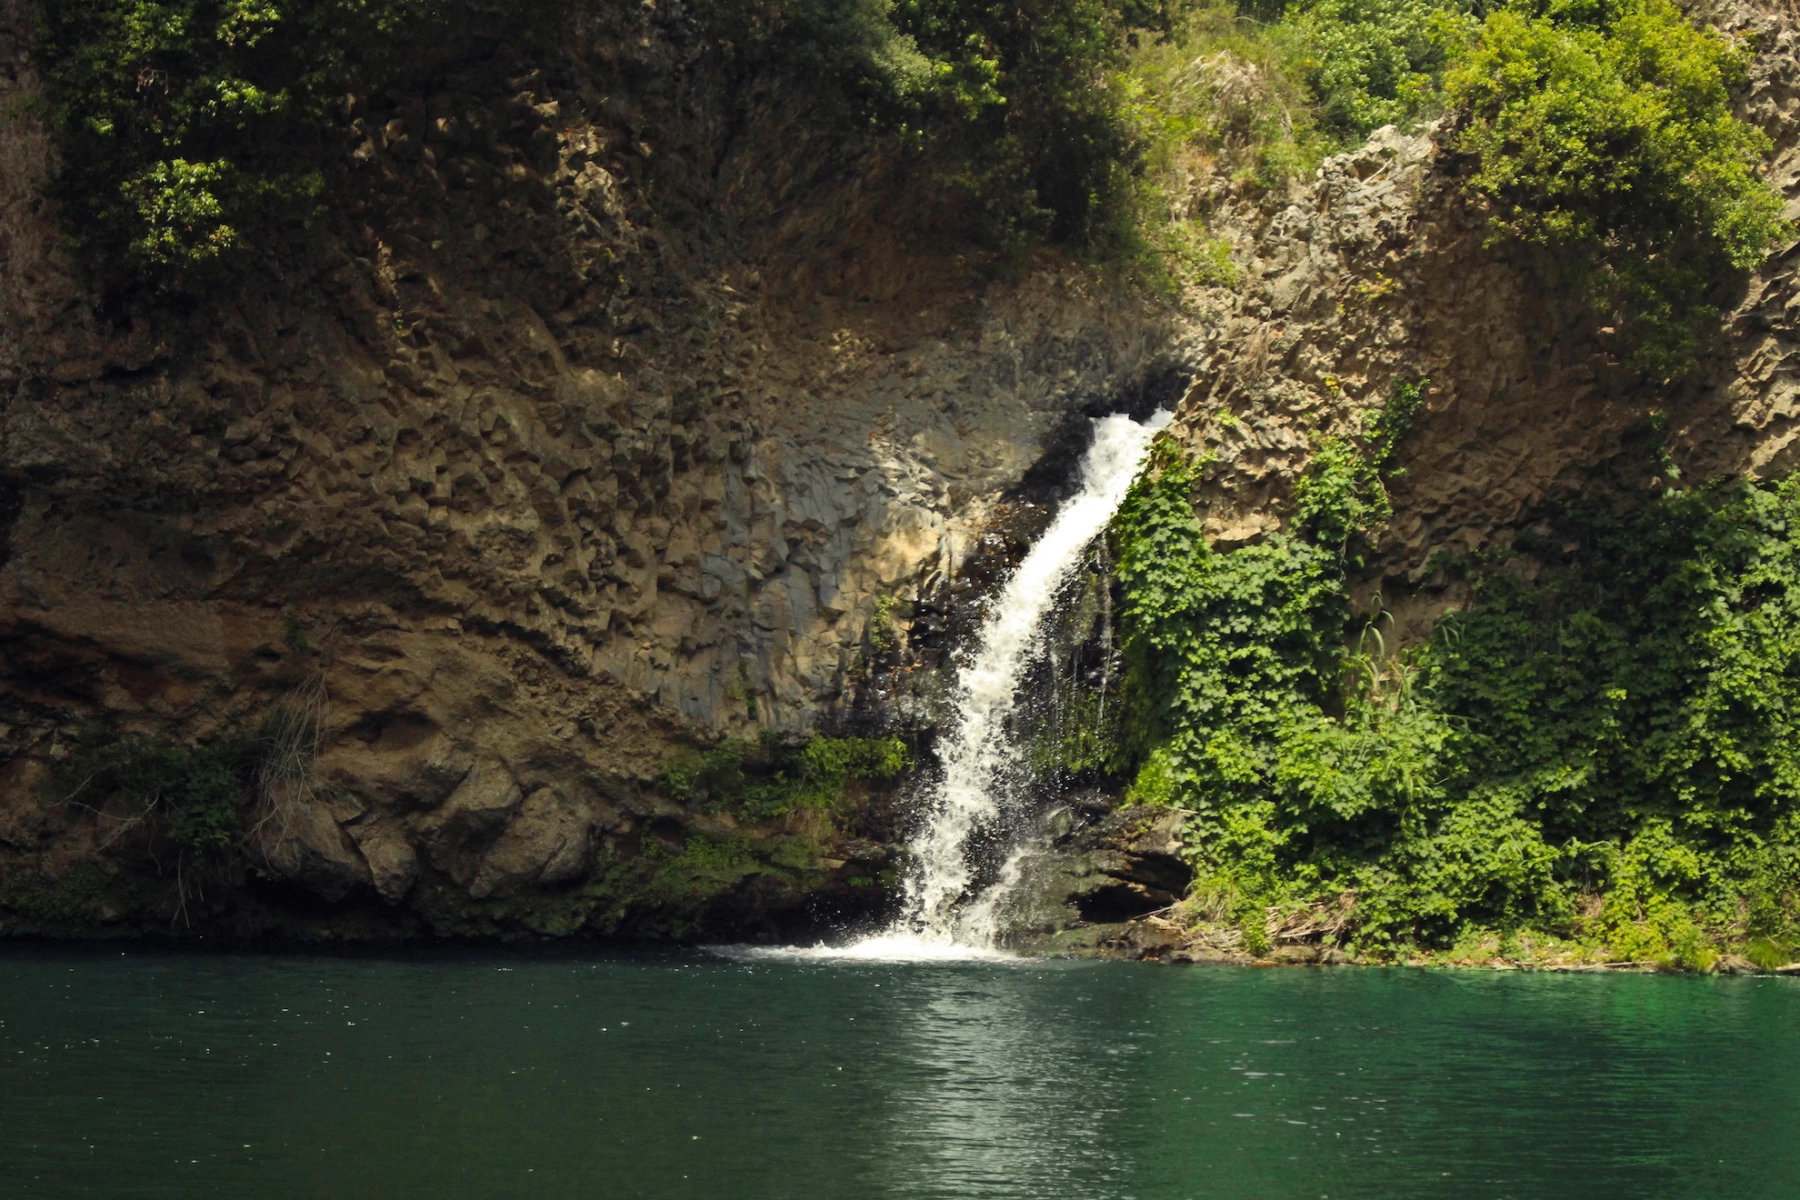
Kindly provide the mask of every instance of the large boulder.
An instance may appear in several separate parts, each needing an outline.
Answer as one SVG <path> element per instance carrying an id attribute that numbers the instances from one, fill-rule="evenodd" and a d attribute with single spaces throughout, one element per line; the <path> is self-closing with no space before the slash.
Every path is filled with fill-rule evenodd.
<path id="1" fill-rule="evenodd" d="M 1043 818 L 1042 847 L 1028 854 L 1019 885 L 1006 904 L 1003 916 L 1011 939 L 1023 948 L 1056 949 L 1069 939 L 1060 936 L 1073 929 L 1122 923 L 1172 905 L 1186 893 L 1194 871 L 1182 856 L 1186 809 L 1136 805 L 1109 810 L 1090 797 L 1053 810 Z"/>
<path id="2" fill-rule="evenodd" d="M 592 862 L 592 813 L 554 788 L 540 787 L 524 800 L 521 810 L 484 856 L 468 892 L 476 899 L 524 885 L 565 883 L 584 876 Z"/>

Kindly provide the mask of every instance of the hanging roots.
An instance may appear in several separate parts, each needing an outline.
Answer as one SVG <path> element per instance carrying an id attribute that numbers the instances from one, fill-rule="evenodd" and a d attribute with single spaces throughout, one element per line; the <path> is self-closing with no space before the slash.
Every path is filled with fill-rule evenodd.
<path id="1" fill-rule="evenodd" d="M 270 866 L 293 836 L 298 818 L 325 790 L 316 776 L 316 763 L 321 748 L 328 698 L 322 671 L 297 686 L 278 704 L 264 725 L 262 737 L 264 746 L 256 777 L 256 804 L 248 840 Z"/>

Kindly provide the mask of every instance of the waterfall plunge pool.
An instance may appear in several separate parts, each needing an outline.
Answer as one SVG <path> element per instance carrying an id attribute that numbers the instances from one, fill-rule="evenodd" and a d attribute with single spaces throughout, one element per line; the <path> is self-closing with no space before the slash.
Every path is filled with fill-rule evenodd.
<path id="1" fill-rule="evenodd" d="M 1773 1197 L 1800 1194 L 1800 979 L 1536 975 L 1381 968 L 1268 971 L 1024 960 L 939 963 L 750 958 L 698 951 L 604 956 L 569 948 L 437 949 L 378 955 L 232 954 L 12 944 L 0 975 L 0 1176 L 17 1197 L 688 1197 L 714 1200 L 1007 1197 L 1019 1200 L 1457 1198 Z"/>

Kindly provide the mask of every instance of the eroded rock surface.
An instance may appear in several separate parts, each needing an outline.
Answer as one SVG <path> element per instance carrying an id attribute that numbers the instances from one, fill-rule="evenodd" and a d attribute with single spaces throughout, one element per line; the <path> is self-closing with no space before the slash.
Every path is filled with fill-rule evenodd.
<path id="1" fill-rule="evenodd" d="M 1069 414 L 1190 375 L 1175 432 L 1208 466 L 1200 496 L 1209 535 L 1230 546 L 1280 528 L 1291 488 L 1322 436 L 1349 431 L 1401 381 L 1430 378 L 1428 405 L 1402 448 L 1391 522 L 1370 581 L 1413 639 L 1457 596 L 1428 570 L 1436 553 L 1507 545 L 1550 502 L 1631 467 L 1634 432 L 1661 410 L 1686 479 L 1788 469 L 1800 424 L 1800 245 L 1787 247 L 1732 295 L 1717 347 L 1693 379 L 1674 385 L 1633 374 L 1546 255 L 1492 244 L 1438 131 L 1381 131 L 1277 205 L 1228 202 L 1214 214 L 1245 276 L 1181 314 L 1050 255 L 1012 276 L 991 275 L 897 164 L 857 158 L 804 119 L 797 97 L 729 77 L 674 10 L 622 9 L 574 32 L 556 71 L 493 50 L 408 93 L 350 98 L 357 130 L 333 176 L 333 216 L 231 287 L 203 300 L 108 297 L 67 253 L 40 189 L 56 168 L 53 142 L 30 113 L 29 8 L 0 0 L 0 110 L 0 241 L 0 872 L 12 910 L 113 922 L 127 901 L 167 914 L 167 895 L 117 897 L 82 872 L 123 855 L 160 862 L 105 802 L 54 782 L 83 729 L 96 724 L 177 746 L 202 745 L 324 695 L 318 750 L 250 842 L 275 881 L 230 880 L 258 923 L 302 893 L 386 931 L 690 931 L 713 919 L 760 931 L 815 902 L 867 912 L 893 879 L 897 797 L 862 796 L 865 816 L 836 823 L 802 812 L 756 826 L 671 801 L 653 783 L 678 748 L 727 734 L 812 731 L 844 718 L 880 722 L 883 668 L 926 696 L 958 619 L 942 599 L 981 591 L 970 552 L 1017 516 L 1005 506 L 1045 452 L 1066 458 Z M 1162 815 L 1129 811 L 1070 819 L 1061 866 L 1022 922 L 1044 936 L 1151 911 L 1186 886 Z M 1760 48 L 1743 110 L 1776 140 L 1771 176 L 1800 217 L 1800 68 L 1791 16 L 1772 5 L 1734 4 L 1710 15 Z"/>
<path id="2" fill-rule="evenodd" d="M 1022 867 L 1020 886 L 1009 899 L 1005 922 L 1019 948 L 1052 953 L 1110 952 L 1135 919 L 1169 907 L 1185 895 L 1194 873 L 1184 853 L 1185 810 L 1163 807 L 1129 806 L 1112 808 L 1105 797 L 1090 793 L 1047 813 L 1037 840 Z"/>
<path id="3" fill-rule="evenodd" d="M 1236 245 L 1246 277 L 1224 320 L 1203 332 L 1202 362 L 1175 424 L 1194 458 L 1210 457 L 1200 497 L 1208 533 L 1221 545 L 1240 544 L 1280 527 L 1284 501 L 1322 436 L 1355 432 L 1367 410 L 1386 401 L 1398 383 L 1429 379 L 1427 405 L 1401 447 L 1373 588 L 1401 621 L 1403 640 L 1422 638 L 1443 607 L 1461 599 L 1430 571 L 1434 556 L 1507 546 L 1552 503 L 1591 487 L 1652 489 L 1669 483 L 1642 468 L 1644 436 L 1652 414 L 1666 415 L 1669 452 L 1687 481 L 1787 471 L 1793 464 L 1800 346 L 1800 243 L 1786 246 L 1722 300 L 1727 314 L 1698 371 L 1679 383 L 1647 378 L 1623 362 L 1613 339 L 1548 252 L 1492 239 L 1487 214 L 1460 189 L 1460 163 L 1442 126 L 1411 135 L 1380 129 L 1361 149 L 1327 160 L 1314 184 L 1284 207 L 1222 209 L 1218 220 Z M 1800 69 L 1791 14 L 1774 4 L 1714 5 L 1708 19 L 1758 48 L 1740 110 L 1776 143 L 1766 177 L 1788 197 L 1787 216 L 1800 218 Z"/>
<path id="4" fill-rule="evenodd" d="M 366 896 L 394 904 L 441 882 L 477 902 L 524 889 L 570 887 L 640 853 L 655 823 L 676 852 L 701 820 L 649 786 L 676 748 L 727 733 L 807 733 L 849 711 L 876 641 L 911 614 L 912 596 L 956 573 L 972 534 L 1074 409 L 1135 385 L 1166 356 L 1167 314 L 1058 259 L 999 281 L 943 234 L 890 164 L 853 157 L 790 96 L 729 77 L 679 15 L 645 8 L 594 17 L 551 71 L 492 48 L 413 92 L 350 98 L 357 134 L 334 169 L 332 217 L 233 286 L 200 300 L 107 296 L 68 254 L 41 190 L 56 166 L 53 141 L 29 114 L 0 129 L 0 787 L 11 866 L 55 880 L 96 847 L 45 774 L 87 724 L 189 746 L 249 727 L 320 685 L 327 699 L 314 790 L 262 865 L 329 901 Z M 0 7 L 0 106 L 15 112 L 34 96 L 27 6 Z"/>

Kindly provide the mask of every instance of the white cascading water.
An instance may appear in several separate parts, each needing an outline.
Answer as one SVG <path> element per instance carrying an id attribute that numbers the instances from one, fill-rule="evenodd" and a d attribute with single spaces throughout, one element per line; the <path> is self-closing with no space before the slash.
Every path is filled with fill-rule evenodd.
<path id="1" fill-rule="evenodd" d="M 1121 504 L 1156 434 L 1168 425 L 1173 413 L 1162 411 L 1140 424 L 1121 414 L 1095 420 L 1093 443 L 1081 463 L 1081 490 L 1065 504 L 993 601 L 972 662 L 960 673 L 955 698 L 955 721 L 941 745 L 943 776 L 929 798 L 924 821 L 909 847 L 912 863 L 905 886 L 903 914 L 889 930 L 847 945 L 775 948 L 734 947 L 725 952 L 748 958 L 778 957 L 919 960 L 1007 957 L 995 948 L 1007 893 L 1020 882 L 1024 855 L 1010 854 L 997 879 L 978 896 L 968 896 L 974 873 L 967 858 L 971 835 L 1001 818 L 1020 757 L 1008 730 L 1023 676 L 1043 644 L 1046 622 L 1059 592 Z"/>
<path id="2" fill-rule="evenodd" d="M 891 930 L 846 949 L 873 957 L 945 957 L 992 950 L 999 932 L 996 917 L 1005 893 L 1019 881 L 1016 855 L 984 896 L 968 898 L 973 875 L 967 854 L 971 835 L 999 819 L 1020 757 L 1008 731 L 1023 675 L 1041 648 L 1048 616 L 1059 592 L 1077 568 L 1085 550 L 1116 513 L 1156 434 L 1170 421 L 1171 413 L 1160 412 L 1141 424 L 1119 414 L 1096 420 L 1093 443 L 1081 465 L 1081 491 L 1066 503 L 991 604 L 973 661 L 960 673 L 955 699 L 956 718 L 941 745 L 943 777 L 931 796 L 924 821 L 909 847 L 913 864 L 905 886 L 905 911 Z"/>

